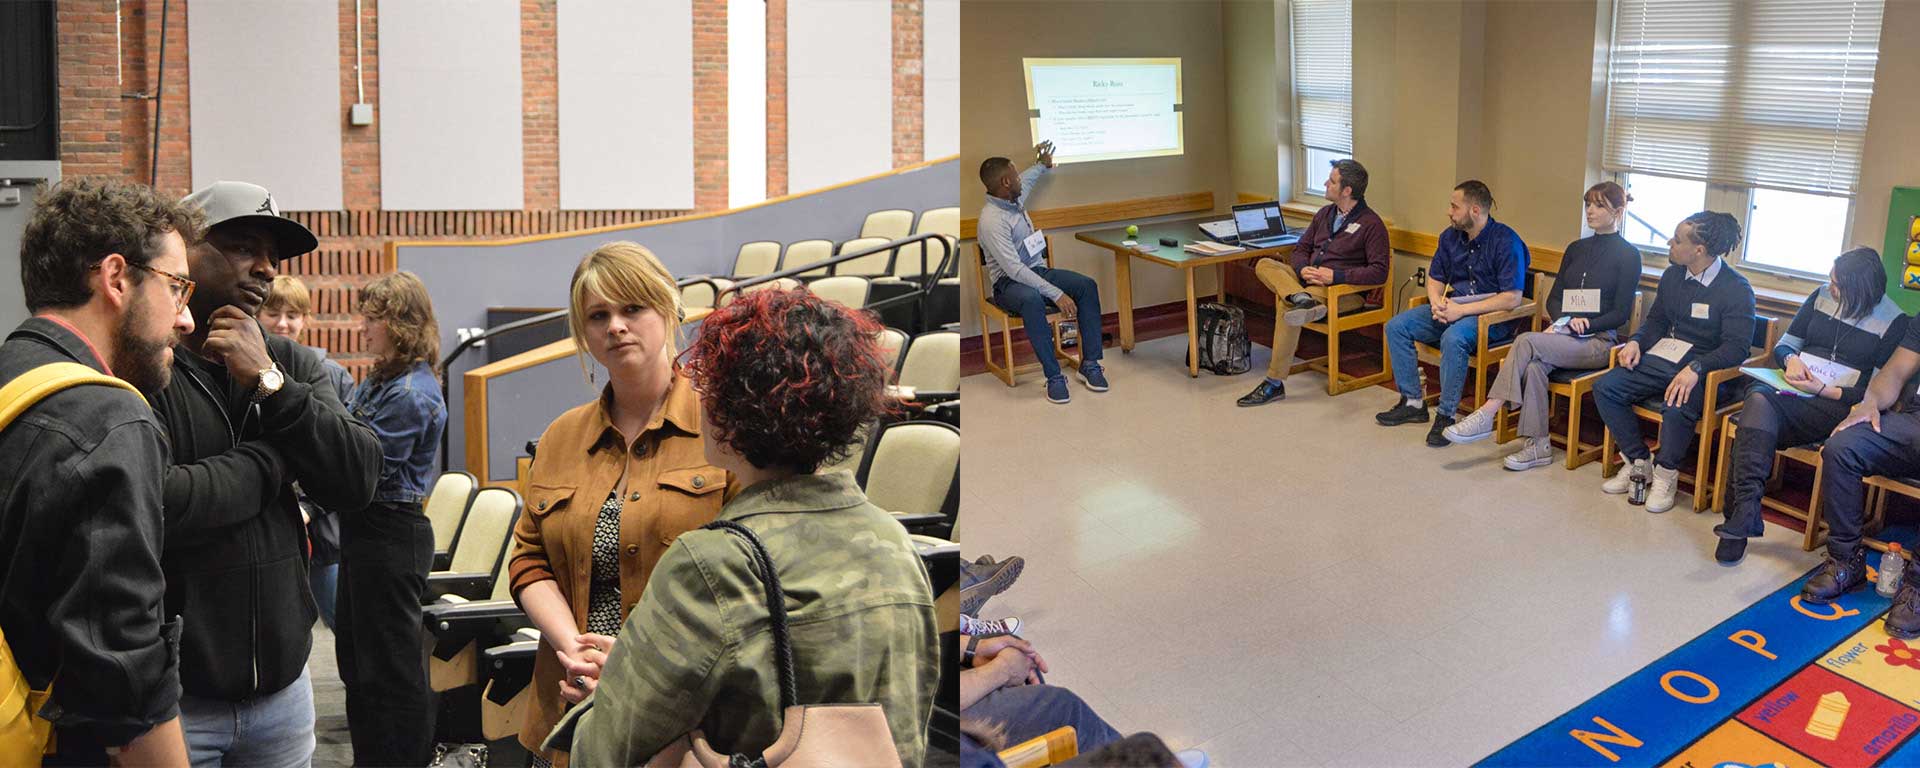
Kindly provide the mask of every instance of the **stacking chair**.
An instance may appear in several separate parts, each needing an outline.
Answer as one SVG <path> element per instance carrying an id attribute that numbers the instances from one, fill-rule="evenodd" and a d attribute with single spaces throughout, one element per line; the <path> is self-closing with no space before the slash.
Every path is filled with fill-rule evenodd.
<path id="1" fill-rule="evenodd" d="M 1787 321 L 1760 316 L 1754 327 L 1754 336 L 1749 342 L 1755 353 L 1740 366 L 1709 372 L 1706 377 L 1702 417 L 1697 426 L 1697 458 L 1692 472 L 1682 471 L 1679 478 L 1692 483 L 1692 504 L 1696 513 L 1714 509 L 1714 486 L 1710 472 L 1714 468 L 1713 451 L 1717 430 L 1728 415 L 1738 412 L 1743 405 L 1743 399 L 1735 398 L 1729 403 L 1719 401 L 1720 386 L 1741 376 L 1738 367 L 1768 366 L 1772 349 L 1787 326 Z M 1611 477 L 1620 467 L 1614 437 L 1608 429 L 1602 443 L 1603 475 Z M 1660 423 L 1663 406 L 1661 394 L 1657 393 L 1635 406 L 1633 410 L 1640 418 Z"/>
<path id="2" fill-rule="evenodd" d="M 781 271 L 801 267 L 818 262 L 826 261 L 833 257 L 834 245 L 830 240 L 815 239 L 799 241 L 788 245 L 779 266 Z M 802 278 L 828 275 L 829 266 L 801 273 Z"/>
<path id="3" fill-rule="evenodd" d="M 739 279 L 754 277 L 771 273 L 777 269 L 779 265 L 782 248 L 780 243 L 769 241 L 758 241 L 741 244 L 730 276 Z"/>
<path id="4" fill-rule="evenodd" d="M 948 400 L 958 396 L 959 386 L 959 333 L 955 331 L 934 331 L 914 337 L 903 355 L 897 380 L 899 387 L 915 389 L 918 399 L 924 402 L 934 399 Z"/>
<path id="5" fill-rule="evenodd" d="M 961 443 L 959 430 L 945 423 L 930 421 L 902 421 L 883 425 L 875 432 L 855 477 L 873 504 L 901 517 L 903 524 L 914 530 L 924 527 L 938 527 L 947 522 L 958 506 L 959 470 Z"/>
<path id="6" fill-rule="evenodd" d="M 1496 344 L 1489 344 L 1488 333 L 1495 326 L 1507 323 L 1526 323 L 1512 335 L 1531 330 L 1539 330 L 1542 325 L 1540 304 L 1534 299 L 1535 289 L 1543 277 L 1538 273 L 1530 273 L 1522 304 L 1510 310 L 1482 314 L 1475 317 L 1478 328 L 1476 349 L 1469 363 L 1474 375 L 1474 385 L 1469 398 L 1463 396 L 1460 407 L 1468 411 L 1478 408 L 1484 401 L 1491 378 L 1489 373 L 1493 366 L 1504 360 L 1511 346 L 1512 338 Z M 1441 364 L 1441 349 L 1416 341 L 1415 348 L 1418 360 L 1437 366 Z M 1409 300 L 1408 309 L 1429 304 L 1428 297 L 1423 293 Z M 1426 402 L 1434 402 L 1439 399 L 1437 394 L 1423 397 Z"/>
<path id="7" fill-rule="evenodd" d="M 1304 324 L 1301 328 L 1323 334 L 1326 339 L 1326 355 L 1294 363 L 1289 372 L 1295 373 L 1310 370 L 1322 373 L 1327 376 L 1327 391 L 1330 396 L 1365 388 L 1390 380 L 1392 376 L 1390 361 L 1383 334 L 1381 344 L 1381 371 L 1370 375 L 1356 375 L 1340 371 L 1342 334 L 1349 331 L 1384 325 L 1397 311 L 1391 306 L 1396 274 L 1390 260 L 1387 281 L 1381 284 L 1328 286 L 1322 292 L 1329 314 L 1321 321 Z M 1365 304 L 1355 311 L 1342 312 L 1341 298 L 1352 295 L 1367 297 L 1377 289 L 1386 297 L 1378 304 Z M 1310 288 L 1309 293 L 1316 293 L 1321 289 Z M 983 342 L 986 337 L 983 325 Z"/>
<path id="8" fill-rule="evenodd" d="M 1602 449 L 1601 444 L 1588 444 L 1583 441 L 1584 400 L 1591 392 L 1595 382 L 1616 364 L 1619 344 L 1610 349 L 1607 365 L 1594 369 L 1577 369 L 1557 368 L 1548 376 L 1549 407 L 1562 398 L 1569 402 L 1566 435 L 1550 434 L 1550 439 L 1566 450 L 1565 468 L 1572 470 L 1598 459 Z M 1496 415 L 1496 438 L 1499 443 L 1506 443 L 1517 437 L 1517 422 L 1510 410 L 1503 407 Z M 1629 322 L 1620 338 L 1627 338 L 1636 330 L 1642 313 L 1646 294 L 1637 292 Z"/>
<path id="9" fill-rule="evenodd" d="M 1047 733 L 998 752 L 997 757 L 1008 768 L 1044 768 L 1057 765 L 1078 756 L 1077 745 L 1077 734 L 1072 726 L 1063 726 Z"/>
<path id="10" fill-rule="evenodd" d="M 1873 476 L 1865 479 L 1868 492 L 1867 503 L 1868 517 L 1865 530 L 1871 534 L 1878 533 L 1884 525 L 1886 506 L 1890 493 L 1911 499 L 1920 500 L 1920 479 Z M 1863 536 L 1863 543 L 1876 550 L 1885 553 L 1888 543 L 1874 536 Z"/>
<path id="11" fill-rule="evenodd" d="M 1763 496 L 1762 507 L 1804 522 L 1802 548 L 1811 551 L 1824 539 L 1824 522 L 1820 513 L 1821 485 L 1824 470 L 1820 443 L 1808 445 L 1787 447 L 1776 451 L 1767 489 L 1770 493 L 1781 485 L 1781 471 L 1784 461 L 1789 460 L 1812 467 L 1814 471 L 1810 499 L 1805 507 L 1797 507 L 1784 500 Z M 1724 513 L 1728 500 L 1731 449 L 1738 430 L 1737 412 L 1721 416 L 1711 507 L 1715 513 Z M 1869 479 L 1869 498 L 1873 496 L 1872 483 Z"/>
<path id="12" fill-rule="evenodd" d="M 514 489 L 483 488 L 476 493 L 455 545 L 448 569 L 435 571 L 428 575 L 428 596 L 433 598 L 452 593 L 473 601 L 483 599 L 494 590 L 501 561 L 505 558 L 513 527 L 524 505 L 522 498 Z"/>
<path id="13" fill-rule="evenodd" d="M 817 279 L 807 284 L 809 290 L 824 299 L 838 303 L 850 309 L 858 310 L 864 308 L 868 301 L 870 290 L 870 281 L 866 277 L 847 275 L 837 275 Z"/>
<path id="14" fill-rule="evenodd" d="M 478 483 L 475 477 L 467 472 L 455 470 L 443 473 L 436 481 L 425 504 L 424 512 L 429 520 L 434 536 L 433 568 L 437 570 L 446 568 L 461 525 L 467 513 Z"/>
<path id="15" fill-rule="evenodd" d="M 884 250 L 835 265 L 833 269 L 833 275 L 854 275 L 876 278 L 888 276 L 892 268 L 893 250 Z M 841 243 L 838 254 L 849 254 L 886 244 L 889 240 L 876 237 L 861 237 Z"/>
<path id="16" fill-rule="evenodd" d="M 865 218 L 860 233 L 861 238 L 875 237 L 890 241 L 907 237 L 911 231 L 914 221 L 914 214 L 911 210 L 894 209 L 872 212 Z"/>
<path id="17" fill-rule="evenodd" d="M 987 369 L 1010 387 L 1015 386 L 1017 373 L 1030 367 L 1014 365 L 1015 356 L 1011 332 L 1016 328 L 1024 328 L 1024 323 L 1021 317 L 1006 310 L 993 302 L 984 267 L 984 252 L 975 244 L 975 258 L 969 260 L 977 290 L 977 308 L 979 313 L 983 355 Z M 1047 315 L 1049 324 L 1053 326 L 1054 354 L 1062 367 L 1070 370 L 1079 368 L 1081 358 L 1077 350 L 1070 352 L 1060 346 L 1059 323 L 1066 319 L 1056 308 Z M 999 337 L 1004 361 L 997 361 L 994 346 L 995 331 L 991 322 L 997 319 L 1000 324 Z M 1051 236 L 1046 237 L 1048 243 L 1045 257 L 1050 268 L 1052 264 Z"/>

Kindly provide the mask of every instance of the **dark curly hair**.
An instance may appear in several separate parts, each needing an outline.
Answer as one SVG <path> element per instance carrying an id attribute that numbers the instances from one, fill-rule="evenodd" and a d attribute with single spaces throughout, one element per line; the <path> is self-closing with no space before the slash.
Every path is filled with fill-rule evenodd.
<path id="1" fill-rule="evenodd" d="M 847 453 L 860 427 L 889 411 L 886 387 L 890 368 L 883 360 L 876 338 L 882 326 L 869 315 L 823 300 L 805 289 L 756 291 L 742 295 L 706 318 L 696 341 L 683 355 L 683 372 L 697 389 L 716 441 L 727 445 L 757 468 L 781 467 L 805 474 Z"/>
<path id="2" fill-rule="evenodd" d="M 92 298 L 87 274 L 109 254 L 120 253 L 130 265 L 145 266 L 157 255 L 163 235 L 177 231 L 189 246 L 199 240 L 204 220 L 202 213 L 178 202 L 161 197 L 146 185 L 96 177 L 81 177 L 62 182 L 36 201 L 35 209 L 24 230 L 20 245 L 21 278 L 28 311 L 84 305 Z M 141 270 L 131 270 L 136 283 L 147 277 Z"/>
<path id="3" fill-rule="evenodd" d="M 1693 235 L 1695 240 L 1706 247 L 1708 255 L 1717 257 L 1729 254 L 1739 242 L 1742 235 L 1741 226 L 1736 218 L 1726 213 L 1710 211 L 1700 211 L 1684 219 L 1682 223 L 1691 223 L 1694 228 Z"/>

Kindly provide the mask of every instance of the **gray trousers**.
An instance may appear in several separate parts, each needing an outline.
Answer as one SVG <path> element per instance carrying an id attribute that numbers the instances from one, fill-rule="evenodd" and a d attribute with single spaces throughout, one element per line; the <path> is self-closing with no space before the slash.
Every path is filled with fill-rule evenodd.
<path id="1" fill-rule="evenodd" d="M 1490 388 L 1489 397 L 1521 405 L 1517 434 L 1530 438 L 1546 438 L 1549 434 L 1550 404 L 1548 390 L 1548 376 L 1553 370 L 1562 368 L 1595 369 L 1606 366 L 1610 348 L 1616 341 L 1613 333 L 1602 333 L 1583 339 L 1569 335 L 1546 332 L 1529 332 L 1515 339 Z"/>

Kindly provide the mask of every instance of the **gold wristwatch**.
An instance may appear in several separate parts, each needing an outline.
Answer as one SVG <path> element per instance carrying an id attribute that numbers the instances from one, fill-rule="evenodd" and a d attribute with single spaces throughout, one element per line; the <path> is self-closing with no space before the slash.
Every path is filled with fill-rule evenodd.
<path id="1" fill-rule="evenodd" d="M 251 402 L 256 404 L 261 402 L 279 391 L 285 383 L 284 375 L 274 362 L 268 367 L 259 373 L 257 386 L 251 397 Z"/>

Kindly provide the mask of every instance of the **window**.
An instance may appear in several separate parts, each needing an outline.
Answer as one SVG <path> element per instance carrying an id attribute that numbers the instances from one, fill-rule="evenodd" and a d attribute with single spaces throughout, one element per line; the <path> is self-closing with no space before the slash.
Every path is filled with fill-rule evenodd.
<path id="1" fill-rule="evenodd" d="M 1351 0 L 1294 0 L 1290 1 L 1292 71 L 1298 131 L 1295 144 L 1299 149 L 1296 168 L 1296 188 L 1324 195 L 1323 185 L 1330 161 L 1352 156 L 1352 130 L 1351 49 L 1352 21 Z"/>
<path id="2" fill-rule="evenodd" d="M 1731 213 L 1741 220 L 1744 238 L 1731 259 L 1757 269 L 1822 279 L 1845 245 L 1873 85 L 1884 0 L 1727 0 L 1677 3 L 1666 0 L 1617 0 L 1608 65 L 1608 111 L 1603 162 L 1635 197 L 1622 233 L 1640 246 L 1661 252 L 1676 222 L 1701 209 Z"/>

